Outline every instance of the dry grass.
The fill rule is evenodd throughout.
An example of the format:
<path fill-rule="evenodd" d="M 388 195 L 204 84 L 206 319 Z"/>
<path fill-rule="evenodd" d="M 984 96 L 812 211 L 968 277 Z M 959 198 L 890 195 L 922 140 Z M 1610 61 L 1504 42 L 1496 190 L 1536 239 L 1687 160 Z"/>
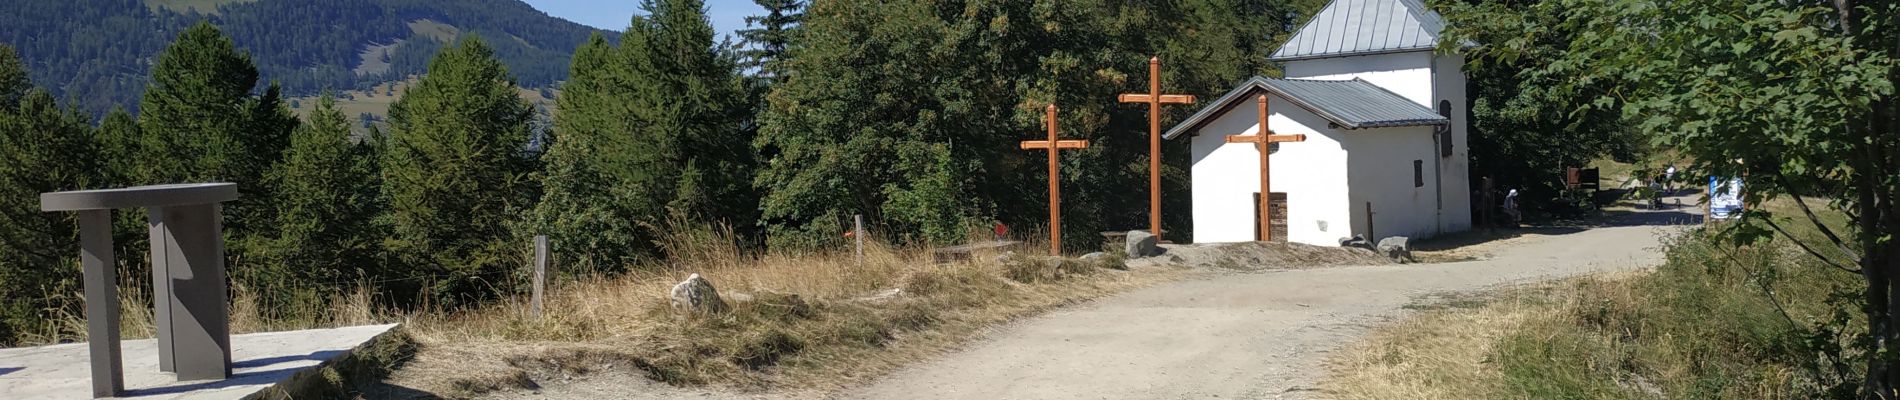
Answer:
<path fill-rule="evenodd" d="M 1667 262 L 1650 271 L 1598 276 L 1504 290 L 1477 298 L 1460 298 L 1413 307 L 1426 310 L 1389 326 L 1380 327 L 1332 360 L 1332 375 L 1322 386 L 1336 398 L 1812 398 L 1853 396 L 1863 354 L 1857 347 L 1864 328 L 1852 299 L 1857 277 L 1820 264 L 1781 241 L 1745 246 L 1719 241 L 1698 232 L 1670 240 Z"/>
<path fill-rule="evenodd" d="M 1526 324 L 1563 315 L 1565 310 L 1577 307 L 1583 301 L 1608 292 L 1634 293 L 1625 282 L 1636 274 L 1623 273 L 1583 278 L 1567 282 L 1537 284 L 1510 288 L 1483 294 L 1454 294 L 1408 306 L 1421 312 L 1389 325 L 1379 327 L 1328 361 L 1332 372 L 1322 384 L 1322 389 L 1333 397 L 1343 399 L 1448 399 L 1509 398 L 1513 395 L 1507 388 L 1505 374 L 1497 361 L 1498 347 L 1507 338 L 1521 331 Z"/>
<path fill-rule="evenodd" d="M 929 263 L 929 248 L 896 248 L 870 242 L 861 266 L 850 253 L 744 255 L 729 246 L 704 245 L 729 242 L 701 233 L 668 241 L 670 264 L 650 271 L 556 283 L 549 291 L 546 316 L 536 319 L 526 314 L 522 298 L 477 310 L 451 313 L 425 312 L 408 315 L 408 326 L 424 347 L 415 360 L 393 375 L 387 384 L 455 398 L 536 385 L 536 381 L 620 369 L 679 386 L 707 385 L 753 390 L 775 387 L 814 389 L 839 387 L 939 353 L 977 335 L 986 327 L 1039 311 L 1179 276 L 1178 269 L 1157 267 L 1124 272 L 1096 264 L 1017 256 L 998 260 L 995 254 L 977 254 L 974 262 L 940 265 Z M 671 286 L 693 272 L 709 279 L 725 297 L 751 297 L 750 301 L 736 301 L 731 312 L 716 316 L 683 316 L 672 310 L 666 296 Z"/>

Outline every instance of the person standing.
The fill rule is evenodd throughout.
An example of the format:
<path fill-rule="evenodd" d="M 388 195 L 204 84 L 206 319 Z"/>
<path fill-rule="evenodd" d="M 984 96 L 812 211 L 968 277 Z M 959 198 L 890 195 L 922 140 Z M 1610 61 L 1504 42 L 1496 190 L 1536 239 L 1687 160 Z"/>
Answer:
<path fill-rule="evenodd" d="M 1516 200 L 1519 192 L 1515 189 L 1510 189 L 1505 197 L 1502 206 L 1504 212 L 1510 219 L 1510 226 L 1515 227 L 1521 222 L 1521 213 L 1517 206 Z"/>
<path fill-rule="evenodd" d="M 1676 167 L 1672 164 L 1666 167 L 1664 174 L 1664 178 L 1663 187 L 1665 191 L 1673 192 L 1673 183 L 1674 175 L 1676 172 Z"/>

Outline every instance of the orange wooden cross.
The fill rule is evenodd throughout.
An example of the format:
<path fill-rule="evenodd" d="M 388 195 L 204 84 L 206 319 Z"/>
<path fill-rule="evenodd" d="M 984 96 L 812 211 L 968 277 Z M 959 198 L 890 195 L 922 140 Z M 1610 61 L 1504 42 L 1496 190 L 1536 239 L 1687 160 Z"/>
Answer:
<path fill-rule="evenodd" d="M 1258 97 L 1258 132 L 1254 135 L 1230 135 L 1225 137 L 1225 143 L 1255 143 L 1259 159 L 1260 189 L 1259 202 L 1257 211 L 1261 236 L 1259 240 L 1263 242 L 1271 241 L 1270 213 L 1271 191 L 1269 169 L 1269 143 L 1288 142 L 1302 142 L 1306 140 L 1306 136 L 1302 134 L 1283 135 L 1273 134 L 1268 125 L 1268 96 L 1264 93 Z"/>
<path fill-rule="evenodd" d="M 1059 140 L 1056 119 L 1057 107 L 1051 104 L 1046 109 L 1047 140 L 1035 141 L 1024 141 L 1020 143 L 1021 148 L 1027 150 L 1046 149 L 1048 153 L 1047 157 L 1049 165 L 1049 192 L 1051 255 L 1056 256 L 1061 256 L 1060 204 L 1059 187 L 1059 172 L 1058 151 L 1065 149 L 1080 149 L 1088 147 L 1088 140 Z"/>
<path fill-rule="evenodd" d="M 1149 94 L 1121 94 L 1118 101 L 1125 103 L 1147 103 L 1149 107 L 1150 131 L 1150 233 L 1160 240 L 1162 236 L 1159 207 L 1160 203 L 1160 142 L 1161 138 L 1160 125 L 1160 105 L 1165 104 L 1192 104 L 1196 99 L 1190 95 L 1165 95 L 1161 93 L 1160 80 L 1160 64 L 1157 56 L 1149 59 Z"/>

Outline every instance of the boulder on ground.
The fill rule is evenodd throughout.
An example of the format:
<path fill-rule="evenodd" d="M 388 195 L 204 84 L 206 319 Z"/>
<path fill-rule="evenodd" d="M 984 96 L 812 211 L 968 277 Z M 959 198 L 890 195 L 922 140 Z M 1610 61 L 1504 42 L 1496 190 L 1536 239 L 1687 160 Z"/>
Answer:
<path fill-rule="evenodd" d="M 1397 262 L 1404 263 L 1415 261 L 1410 254 L 1409 243 L 1409 238 L 1402 236 L 1392 236 L 1380 240 L 1376 250 Z"/>
<path fill-rule="evenodd" d="M 1138 230 L 1130 230 L 1126 234 L 1125 252 L 1129 258 L 1136 258 L 1159 255 L 1158 239 L 1153 235 L 1147 232 Z"/>
<path fill-rule="evenodd" d="M 719 296 L 716 290 L 709 281 L 695 273 L 685 280 L 673 287 L 670 294 L 672 306 L 677 310 L 691 314 L 701 314 L 724 313 L 730 308 Z"/>

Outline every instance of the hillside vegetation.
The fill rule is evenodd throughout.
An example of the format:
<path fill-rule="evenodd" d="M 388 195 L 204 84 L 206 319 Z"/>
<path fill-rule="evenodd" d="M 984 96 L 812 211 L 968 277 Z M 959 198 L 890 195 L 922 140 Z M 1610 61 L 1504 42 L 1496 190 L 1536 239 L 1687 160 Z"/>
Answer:
<path fill-rule="evenodd" d="M 521 86 L 533 88 L 547 87 L 566 78 L 569 58 L 577 45 L 596 32 L 615 35 L 549 16 L 517 0 L 436 1 L 418 0 L 343 0 L 321 1 L 281 0 L 234 1 L 230 0 L 15 0 L 0 3 L 0 42 L 14 45 L 27 64 L 33 81 L 61 99 L 73 99 L 83 112 L 97 116 L 118 106 L 136 112 L 151 64 L 169 40 L 195 21 L 209 21 L 229 35 L 237 48 L 250 54 L 265 82 L 277 82 L 290 96 L 314 96 L 324 90 L 363 90 L 382 83 L 405 80 L 426 70 L 426 61 L 449 42 L 469 34 L 485 37 Z"/>

